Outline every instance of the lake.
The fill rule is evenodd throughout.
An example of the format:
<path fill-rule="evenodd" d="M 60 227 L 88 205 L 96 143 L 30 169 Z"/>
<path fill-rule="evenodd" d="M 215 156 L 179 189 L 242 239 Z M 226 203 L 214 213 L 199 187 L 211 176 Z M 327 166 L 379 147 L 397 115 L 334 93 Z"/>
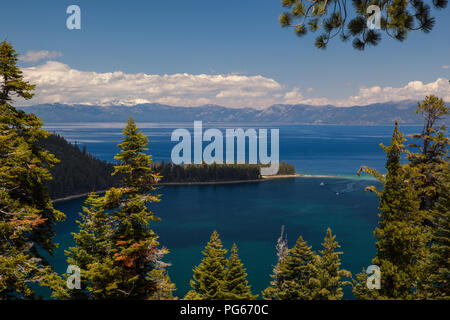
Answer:
<path fill-rule="evenodd" d="M 360 165 L 368 165 L 383 171 L 385 156 L 378 143 L 388 144 L 393 130 L 391 126 L 322 126 L 291 125 L 274 127 L 280 129 L 280 159 L 295 165 L 297 173 L 336 175 L 340 176 L 335 178 L 292 178 L 253 183 L 187 186 L 165 186 L 158 190 L 162 195 L 162 202 L 152 205 L 155 214 L 163 220 L 153 223 L 152 227 L 160 236 L 160 243 L 171 251 L 164 261 L 172 263 L 168 269 L 172 280 L 178 286 L 175 295 L 182 297 L 188 290 L 193 267 L 199 263 L 202 257 L 201 253 L 213 230 L 217 230 L 226 248 L 230 249 L 234 241 L 238 246 L 240 256 L 248 272 L 248 278 L 254 293 L 259 293 L 269 284 L 271 272 L 276 261 L 275 245 L 283 224 L 286 230 L 290 247 L 300 234 L 316 251 L 320 250 L 327 227 L 331 228 L 341 246 L 342 267 L 351 271 L 353 275 L 369 265 L 375 253 L 373 231 L 377 223 L 378 198 L 373 194 L 364 192 L 364 187 L 377 182 L 355 175 Z M 113 161 L 124 124 L 112 123 L 58 123 L 45 126 L 48 131 L 58 133 L 70 141 L 87 147 L 88 152 L 103 160 Z M 56 203 L 56 207 L 66 213 L 68 219 L 57 227 L 57 241 L 61 244 L 51 261 L 60 275 L 68 268 L 63 250 L 74 244 L 70 233 L 77 230 L 76 222 L 85 198 Z M 150 139 L 149 152 L 155 160 L 170 160 L 171 149 L 175 143 L 170 141 L 171 132 L 176 128 L 187 128 L 192 130 L 192 124 L 165 124 L 139 123 L 137 124 Z M 419 127 L 400 128 L 408 133 L 419 132 Z M 241 127 L 247 127 L 240 125 L 218 125 L 218 129 Z M 344 298 L 352 299 L 351 291 L 347 287 Z"/>

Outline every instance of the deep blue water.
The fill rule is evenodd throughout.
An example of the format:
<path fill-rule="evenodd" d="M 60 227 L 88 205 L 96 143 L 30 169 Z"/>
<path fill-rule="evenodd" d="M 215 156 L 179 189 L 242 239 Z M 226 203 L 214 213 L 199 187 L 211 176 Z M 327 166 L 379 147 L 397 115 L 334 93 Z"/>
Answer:
<path fill-rule="evenodd" d="M 287 125 L 273 127 L 280 129 L 280 160 L 284 160 L 294 164 L 298 173 L 345 175 L 354 175 L 362 164 L 371 166 L 383 171 L 384 163 L 384 154 L 379 146 L 380 142 L 388 144 L 392 134 L 393 126 L 324 126 L 302 125 Z M 118 151 L 117 143 L 121 139 L 124 123 L 59 123 L 46 125 L 47 131 L 59 133 L 71 142 L 76 142 L 80 145 L 87 145 L 87 150 L 100 159 L 112 161 L 114 156 Z M 149 138 L 150 152 L 155 160 L 170 160 L 171 149 L 178 142 L 171 142 L 170 137 L 174 128 L 185 128 L 193 132 L 193 123 L 168 124 L 138 123 L 138 125 Z M 224 132 L 224 128 L 247 128 L 241 124 L 213 125 Z M 420 131 L 419 127 L 408 126 L 400 128 L 407 133 L 414 133 Z M 202 127 L 207 128 L 211 127 L 204 123 Z"/>
<path fill-rule="evenodd" d="M 280 159 L 295 164 L 298 173 L 330 174 L 343 176 L 338 178 L 296 178 L 245 184 L 189 186 L 167 186 L 159 189 L 163 200 L 153 206 L 155 214 L 162 218 L 162 222 L 155 222 L 153 228 L 160 236 L 160 243 L 172 251 L 165 260 L 172 263 L 169 272 L 178 289 L 176 295 L 182 297 L 188 290 L 193 267 L 200 262 L 202 250 L 213 230 L 218 230 L 225 245 L 229 249 L 234 241 L 238 244 L 241 258 L 247 269 L 249 281 L 255 293 L 259 293 L 269 284 L 271 271 L 276 261 L 275 246 L 282 224 L 286 228 L 289 244 L 293 245 L 300 234 L 315 250 L 319 250 L 327 227 L 331 228 L 341 246 L 343 267 L 355 274 L 370 264 L 375 252 L 373 231 L 377 223 L 377 210 L 378 200 L 375 195 L 363 191 L 364 187 L 375 182 L 356 176 L 356 172 L 362 163 L 383 170 L 385 157 L 378 143 L 388 144 L 393 127 L 303 126 L 281 126 L 280 131 Z M 122 124 L 53 124 L 46 126 L 49 131 L 59 133 L 71 141 L 87 146 L 88 151 L 99 158 L 111 161 L 118 150 L 116 146 L 121 137 Z M 57 240 L 61 245 L 52 261 L 59 273 L 64 273 L 67 267 L 63 250 L 73 244 L 71 233 L 77 230 L 76 219 L 85 199 L 81 198 L 58 203 L 56 207 L 66 213 L 68 220 L 58 226 Z M 171 148 L 175 144 L 169 141 L 173 128 L 187 128 L 193 124 L 163 125 L 138 123 L 150 140 L 150 152 L 155 160 L 169 160 Z M 418 127 L 406 127 L 406 133 L 418 132 Z M 346 289 L 345 298 L 352 298 L 350 290 Z"/>

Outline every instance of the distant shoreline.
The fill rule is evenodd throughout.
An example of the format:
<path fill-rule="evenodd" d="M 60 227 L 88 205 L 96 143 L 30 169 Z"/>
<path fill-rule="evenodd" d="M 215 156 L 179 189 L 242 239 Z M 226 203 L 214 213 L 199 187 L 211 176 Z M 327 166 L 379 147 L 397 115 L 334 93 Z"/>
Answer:
<path fill-rule="evenodd" d="M 85 193 L 74 195 L 69 196 L 61 198 L 53 199 L 52 202 L 54 203 L 66 201 L 75 199 L 87 196 L 92 192 L 87 192 L 89 193 Z M 100 191 L 91 191 L 99 194 L 107 192 L 105 191 L 107 190 L 104 190 Z"/>
<path fill-rule="evenodd" d="M 207 185 L 235 184 L 244 183 L 257 183 L 269 181 L 278 179 L 301 178 L 342 178 L 344 177 L 329 175 L 321 175 L 299 174 L 293 175 L 280 175 L 264 176 L 260 179 L 240 180 L 209 181 L 201 182 L 174 182 L 158 183 L 157 186 L 184 186 Z M 54 203 L 66 201 L 88 196 L 90 192 L 88 193 L 78 194 L 52 200 Z M 100 194 L 106 192 L 106 189 L 101 191 L 94 191 Z"/>
<path fill-rule="evenodd" d="M 194 182 L 172 182 L 160 183 L 157 185 L 164 186 L 174 186 L 178 185 L 182 186 L 187 185 L 208 185 L 229 184 L 244 183 L 263 182 L 275 179 L 286 178 L 292 178 L 303 177 L 305 176 L 300 174 L 296 174 L 294 175 L 280 175 L 268 176 L 264 176 L 260 179 L 238 180 L 230 180 L 216 181 Z"/>

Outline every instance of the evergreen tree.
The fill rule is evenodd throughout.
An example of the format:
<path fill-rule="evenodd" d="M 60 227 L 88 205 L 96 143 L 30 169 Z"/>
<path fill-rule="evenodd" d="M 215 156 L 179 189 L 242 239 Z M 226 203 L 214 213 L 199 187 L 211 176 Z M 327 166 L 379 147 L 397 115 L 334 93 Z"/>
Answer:
<path fill-rule="evenodd" d="M 31 92 L 35 89 L 35 86 L 24 80 L 22 71 L 17 67 L 18 55 L 11 44 L 5 40 L 0 45 L 0 79 L 1 83 L 0 92 L 0 105 L 4 105 L 8 103 L 12 100 L 12 95 L 26 99 L 31 99 L 35 93 Z"/>
<path fill-rule="evenodd" d="M 326 49 L 329 41 L 339 35 L 344 42 L 353 37 L 353 48 L 363 51 L 367 45 L 376 45 L 380 42 L 383 33 L 390 37 L 399 41 L 405 40 L 410 32 L 418 30 L 428 33 L 434 28 L 435 18 L 430 15 L 430 4 L 436 9 L 446 8 L 448 0 L 434 0 L 428 5 L 426 0 L 416 0 L 412 1 L 402 0 L 387 1 L 381 0 L 356 0 L 352 1 L 353 8 L 344 0 L 329 1 L 325 0 L 281 0 L 282 6 L 290 10 L 281 14 L 279 20 L 282 27 L 292 27 L 297 36 L 303 36 L 309 32 L 314 33 L 320 31 L 320 35 L 316 37 L 315 46 L 320 49 Z M 379 25 L 374 28 L 369 28 L 368 23 L 377 24 L 375 10 L 368 10 L 373 5 L 377 6 L 379 13 Z M 355 14 L 350 21 L 348 13 L 353 9 Z M 371 23 L 371 18 L 375 18 Z"/>
<path fill-rule="evenodd" d="M 421 299 L 450 299 L 450 193 L 449 189 L 450 183 L 450 169 L 448 165 L 444 172 L 442 184 L 447 192 L 440 192 L 440 196 L 435 207 L 433 221 L 435 225 L 433 232 L 432 241 L 429 258 L 424 266 L 421 280 L 417 295 Z"/>
<path fill-rule="evenodd" d="M 441 194 L 437 191 L 445 192 L 449 190 L 441 187 L 444 185 L 441 183 L 445 171 L 448 166 L 448 151 L 449 139 L 446 135 L 448 129 L 443 125 L 436 127 L 439 121 L 443 120 L 450 112 L 443 100 L 433 95 L 426 97 L 422 103 L 418 102 L 418 107 L 414 112 L 421 115 L 424 119 L 424 126 L 421 133 L 411 135 L 412 139 L 419 140 L 420 144 L 414 143 L 407 145 L 414 149 L 418 149 L 418 152 L 412 152 L 408 151 L 408 158 L 410 161 L 410 166 L 416 170 L 417 176 L 413 180 L 419 193 L 421 203 L 420 204 L 421 210 L 433 210 L 436 203 Z"/>
<path fill-rule="evenodd" d="M 438 126 L 439 121 L 441 121 L 450 113 L 443 100 L 432 95 L 426 97 L 422 103 L 418 102 L 418 108 L 414 111 L 425 119 L 422 133 L 410 136 L 420 143 L 413 143 L 409 145 L 412 149 L 418 149 L 418 152 L 408 152 L 411 167 L 415 170 L 416 176 L 412 179 L 420 199 L 420 208 L 425 214 L 425 225 L 429 227 L 432 235 L 430 245 L 430 254 L 423 263 L 416 296 L 422 299 L 440 299 L 449 297 L 449 263 L 450 256 L 449 243 L 449 229 L 448 222 L 449 218 L 450 188 L 448 149 L 449 139 L 446 135 L 448 129 L 443 125 Z"/>
<path fill-rule="evenodd" d="M 92 299 L 103 298 L 128 299 L 158 299 L 159 297 L 170 298 L 174 288 L 165 272 L 166 264 L 160 260 L 168 251 L 164 248 L 159 248 L 158 237 L 150 228 L 151 221 L 159 220 L 147 206 L 151 203 L 160 201 L 160 195 L 154 194 L 155 189 L 154 185 L 160 178 L 152 169 L 152 157 L 143 152 L 147 150 L 148 138 L 138 130 L 131 116 L 124 131 L 124 137 L 119 145 L 120 151 L 116 158 L 118 162 L 113 173 L 119 175 L 121 179 L 121 187 L 108 190 L 103 197 L 91 196 L 88 202 L 90 209 L 85 210 L 86 216 L 84 222 L 80 224 L 81 229 L 79 234 L 74 235 L 78 246 L 71 249 L 69 253 L 70 261 L 79 266 L 85 275 L 88 282 L 87 288 L 87 296 Z M 103 252 L 101 255 L 92 245 L 98 243 Z M 108 217 L 102 212 L 108 211 Z"/>
<path fill-rule="evenodd" d="M 113 267 L 114 264 L 111 258 L 111 253 L 113 249 L 113 242 L 111 241 L 112 229 L 111 220 L 107 213 L 103 210 L 99 196 L 95 193 L 91 193 L 85 202 L 86 206 L 82 208 L 84 213 L 80 213 L 81 221 L 77 221 L 79 228 L 79 233 L 72 233 L 74 240 L 76 246 L 70 248 L 65 252 L 68 257 L 68 261 L 69 265 L 75 265 L 79 267 L 81 271 L 81 289 L 71 290 L 70 292 L 72 299 L 106 299 L 110 294 L 109 290 L 104 290 L 112 280 L 103 274 L 98 275 L 97 270 L 102 269 L 99 265 L 109 266 Z"/>
<path fill-rule="evenodd" d="M 160 221 L 147 206 L 148 203 L 160 202 L 160 195 L 154 194 L 155 184 L 161 178 L 152 169 L 152 161 L 151 156 L 144 153 L 147 149 L 148 139 L 142 132 L 138 130 L 131 116 L 124 130 L 124 138 L 119 145 L 120 151 L 116 158 L 118 162 L 113 175 L 120 174 L 123 178 L 123 187 L 110 189 L 105 195 L 103 205 L 105 209 L 115 210 L 110 218 L 115 226 L 112 238 L 114 244 L 113 255 L 116 265 L 120 267 L 122 271 L 121 275 L 114 283 L 120 296 L 127 298 L 151 298 L 157 287 L 157 279 L 153 279 L 150 271 L 167 266 L 160 259 L 169 252 L 164 248 L 159 248 L 158 237 L 150 228 L 150 221 Z"/>
<path fill-rule="evenodd" d="M 281 268 L 281 272 L 285 275 L 285 289 L 280 293 L 281 299 L 296 300 L 306 300 L 311 298 L 311 288 L 309 282 L 310 277 L 312 276 L 313 268 L 312 264 L 314 263 L 315 255 L 310 246 L 308 246 L 306 240 L 305 242 L 301 235 L 293 248 L 289 250 L 289 254 L 284 261 Z"/>
<path fill-rule="evenodd" d="M 150 278 L 155 284 L 155 290 L 149 300 L 176 300 L 177 298 L 173 296 L 173 292 L 176 291 L 176 287 L 174 283 L 172 283 L 170 278 L 166 270 L 162 268 L 154 268 L 150 273 Z"/>
<path fill-rule="evenodd" d="M 0 299 L 12 299 L 33 298 L 36 286 L 46 286 L 51 288 L 54 296 L 61 298 L 66 297 L 62 280 L 51 268 L 43 257 L 43 252 L 52 255 L 56 245 L 52 240 L 55 233 L 54 228 L 56 223 L 63 220 L 65 216 L 62 212 L 55 210 L 43 182 L 52 178 L 47 168 L 57 163 L 57 159 L 51 154 L 37 145 L 38 141 L 48 136 L 47 132 L 43 130 L 41 121 L 34 115 L 28 115 L 8 104 L 14 95 L 27 99 L 31 99 L 34 86 L 23 80 L 22 73 L 16 65 L 18 56 L 10 43 L 3 41 L 0 45 L 0 81 L 2 81 L 0 91 L 0 237 L 6 241 L 0 241 Z"/>
<path fill-rule="evenodd" d="M 285 258 L 283 259 L 278 267 L 278 281 L 282 283 L 282 285 L 278 285 L 276 281 L 270 286 L 264 290 L 263 295 L 265 299 L 276 300 L 307 300 L 311 299 L 311 288 L 309 281 L 313 271 L 314 270 L 312 264 L 315 260 L 315 255 L 310 246 L 308 246 L 301 236 L 297 240 L 295 246 L 289 250 Z"/>
<path fill-rule="evenodd" d="M 184 299 L 203 300 L 218 300 L 227 299 L 227 295 L 224 288 L 225 270 L 227 263 L 226 255 L 227 250 L 223 248 L 218 232 L 214 231 L 211 236 L 203 252 L 204 257 L 199 265 L 193 269 L 193 278 L 190 282 L 191 289 L 187 294 Z"/>
<path fill-rule="evenodd" d="M 50 169 L 53 179 L 45 182 L 49 194 L 53 200 L 70 196 L 84 194 L 88 194 L 93 191 L 102 191 L 118 185 L 120 178 L 118 175 L 112 177 L 111 174 L 114 170 L 114 164 L 97 159 L 87 152 L 84 155 L 81 150 L 75 145 L 67 141 L 62 137 L 52 133 L 49 137 L 39 142 L 39 146 L 51 152 L 61 161 Z"/>
<path fill-rule="evenodd" d="M 420 264 L 427 258 L 427 245 L 430 233 L 424 225 L 424 212 L 420 210 L 420 199 L 412 181 L 416 175 L 415 171 L 407 165 L 400 164 L 401 154 L 405 151 L 404 144 L 405 138 L 398 128 L 398 123 L 396 122 L 390 146 L 381 145 L 387 156 L 386 168 L 387 172 L 385 176 L 374 170 L 363 166 L 360 170 L 366 172 L 377 178 L 383 186 L 382 192 L 373 186 L 367 189 L 374 192 L 380 197 L 380 219 L 374 233 L 374 237 L 378 240 L 376 244 L 377 253 L 372 263 L 380 267 L 381 273 L 381 290 L 369 290 L 366 285 L 367 276 L 364 272 L 357 275 L 359 281 L 354 287 L 354 294 L 361 299 L 412 299 L 416 282 L 420 273 Z"/>
<path fill-rule="evenodd" d="M 232 300 L 253 300 L 258 296 L 251 293 L 251 286 L 248 284 L 246 271 L 238 255 L 238 250 L 236 244 L 233 244 L 231 251 L 230 257 L 228 259 L 225 272 L 224 283 L 224 292 L 226 293 L 227 299 Z"/>
<path fill-rule="evenodd" d="M 339 257 L 342 253 L 335 250 L 341 247 L 335 239 L 336 235 L 332 235 L 331 229 L 328 228 L 324 241 L 322 244 L 323 248 L 320 252 L 320 256 L 315 256 L 311 278 L 309 280 L 309 284 L 311 287 L 311 300 L 340 300 L 343 296 L 342 287 L 350 283 L 346 281 L 342 281 L 342 277 L 351 277 L 350 272 L 340 268 L 341 264 L 340 257 Z"/>

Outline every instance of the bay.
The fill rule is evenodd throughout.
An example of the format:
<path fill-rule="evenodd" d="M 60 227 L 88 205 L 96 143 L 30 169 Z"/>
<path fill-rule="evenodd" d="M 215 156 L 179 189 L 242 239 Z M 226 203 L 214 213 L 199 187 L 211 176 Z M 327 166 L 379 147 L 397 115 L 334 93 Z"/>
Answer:
<path fill-rule="evenodd" d="M 162 218 L 162 222 L 155 222 L 152 227 L 160 236 L 160 243 L 169 248 L 170 253 L 165 260 L 170 263 L 169 274 L 177 286 L 176 296 L 182 297 L 189 289 L 189 280 L 192 276 L 192 268 L 199 263 L 202 257 L 201 253 L 213 230 L 219 232 L 226 248 L 230 249 L 234 241 L 238 246 L 240 255 L 249 275 L 248 279 L 255 293 L 259 293 L 269 284 L 271 271 L 276 261 L 275 245 L 282 225 L 285 226 L 290 246 L 294 244 L 298 236 L 302 235 L 315 250 L 320 250 L 327 227 L 331 228 L 343 250 L 342 265 L 354 275 L 370 264 L 375 252 L 373 231 L 377 224 L 378 198 L 373 194 L 364 192 L 364 187 L 376 182 L 356 175 L 356 171 L 363 164 L 383 170 L 385 157 L 378 143 L 388 144 L 393 127 L 385 126 L 364 127 L 352 126 L 319 126 L 291 125 L 279 127 L 280 131 L 280 159 L 295 165 L 298 173 L 333 175 L 339 176 L 332 178 L 292 178 L 253 183 L 219 185 L 167 186 L 158 190 L 162 195 L 162 202 L 151 205 L 156 215 Z M 85 124 L 47 124 L 46 130 L 60 134 L 70 141 L 87 147 L 88 152 L 104 160 L 113 161 L 124 124 L 113 123 Z M 58 226 L 56 241 L 61 244 L 51 261 L 60 275 L 68 268 L 63 250 L 74 244 L 70 233 L 77 231 L 76 220 L 83 204 L 84 198 L 55 203 L 56 207 L 66 213 L 68 219 Z M 170 141 L 170 135 L 174 128 L 192 128 L 192 124 L 167 124 L 137 123 L 150 140 L 149 151 L 155 160 L 170 160 L 170 151 L 175 143 Z M 419 127 L 404 127 L 407 133 L 419 132 Z M 345 299 L 354 298 L 348 287 L 345 291 Z M 219 128 L 246 127 L 226 124 L 221 126 L 213 125 Z"/>

